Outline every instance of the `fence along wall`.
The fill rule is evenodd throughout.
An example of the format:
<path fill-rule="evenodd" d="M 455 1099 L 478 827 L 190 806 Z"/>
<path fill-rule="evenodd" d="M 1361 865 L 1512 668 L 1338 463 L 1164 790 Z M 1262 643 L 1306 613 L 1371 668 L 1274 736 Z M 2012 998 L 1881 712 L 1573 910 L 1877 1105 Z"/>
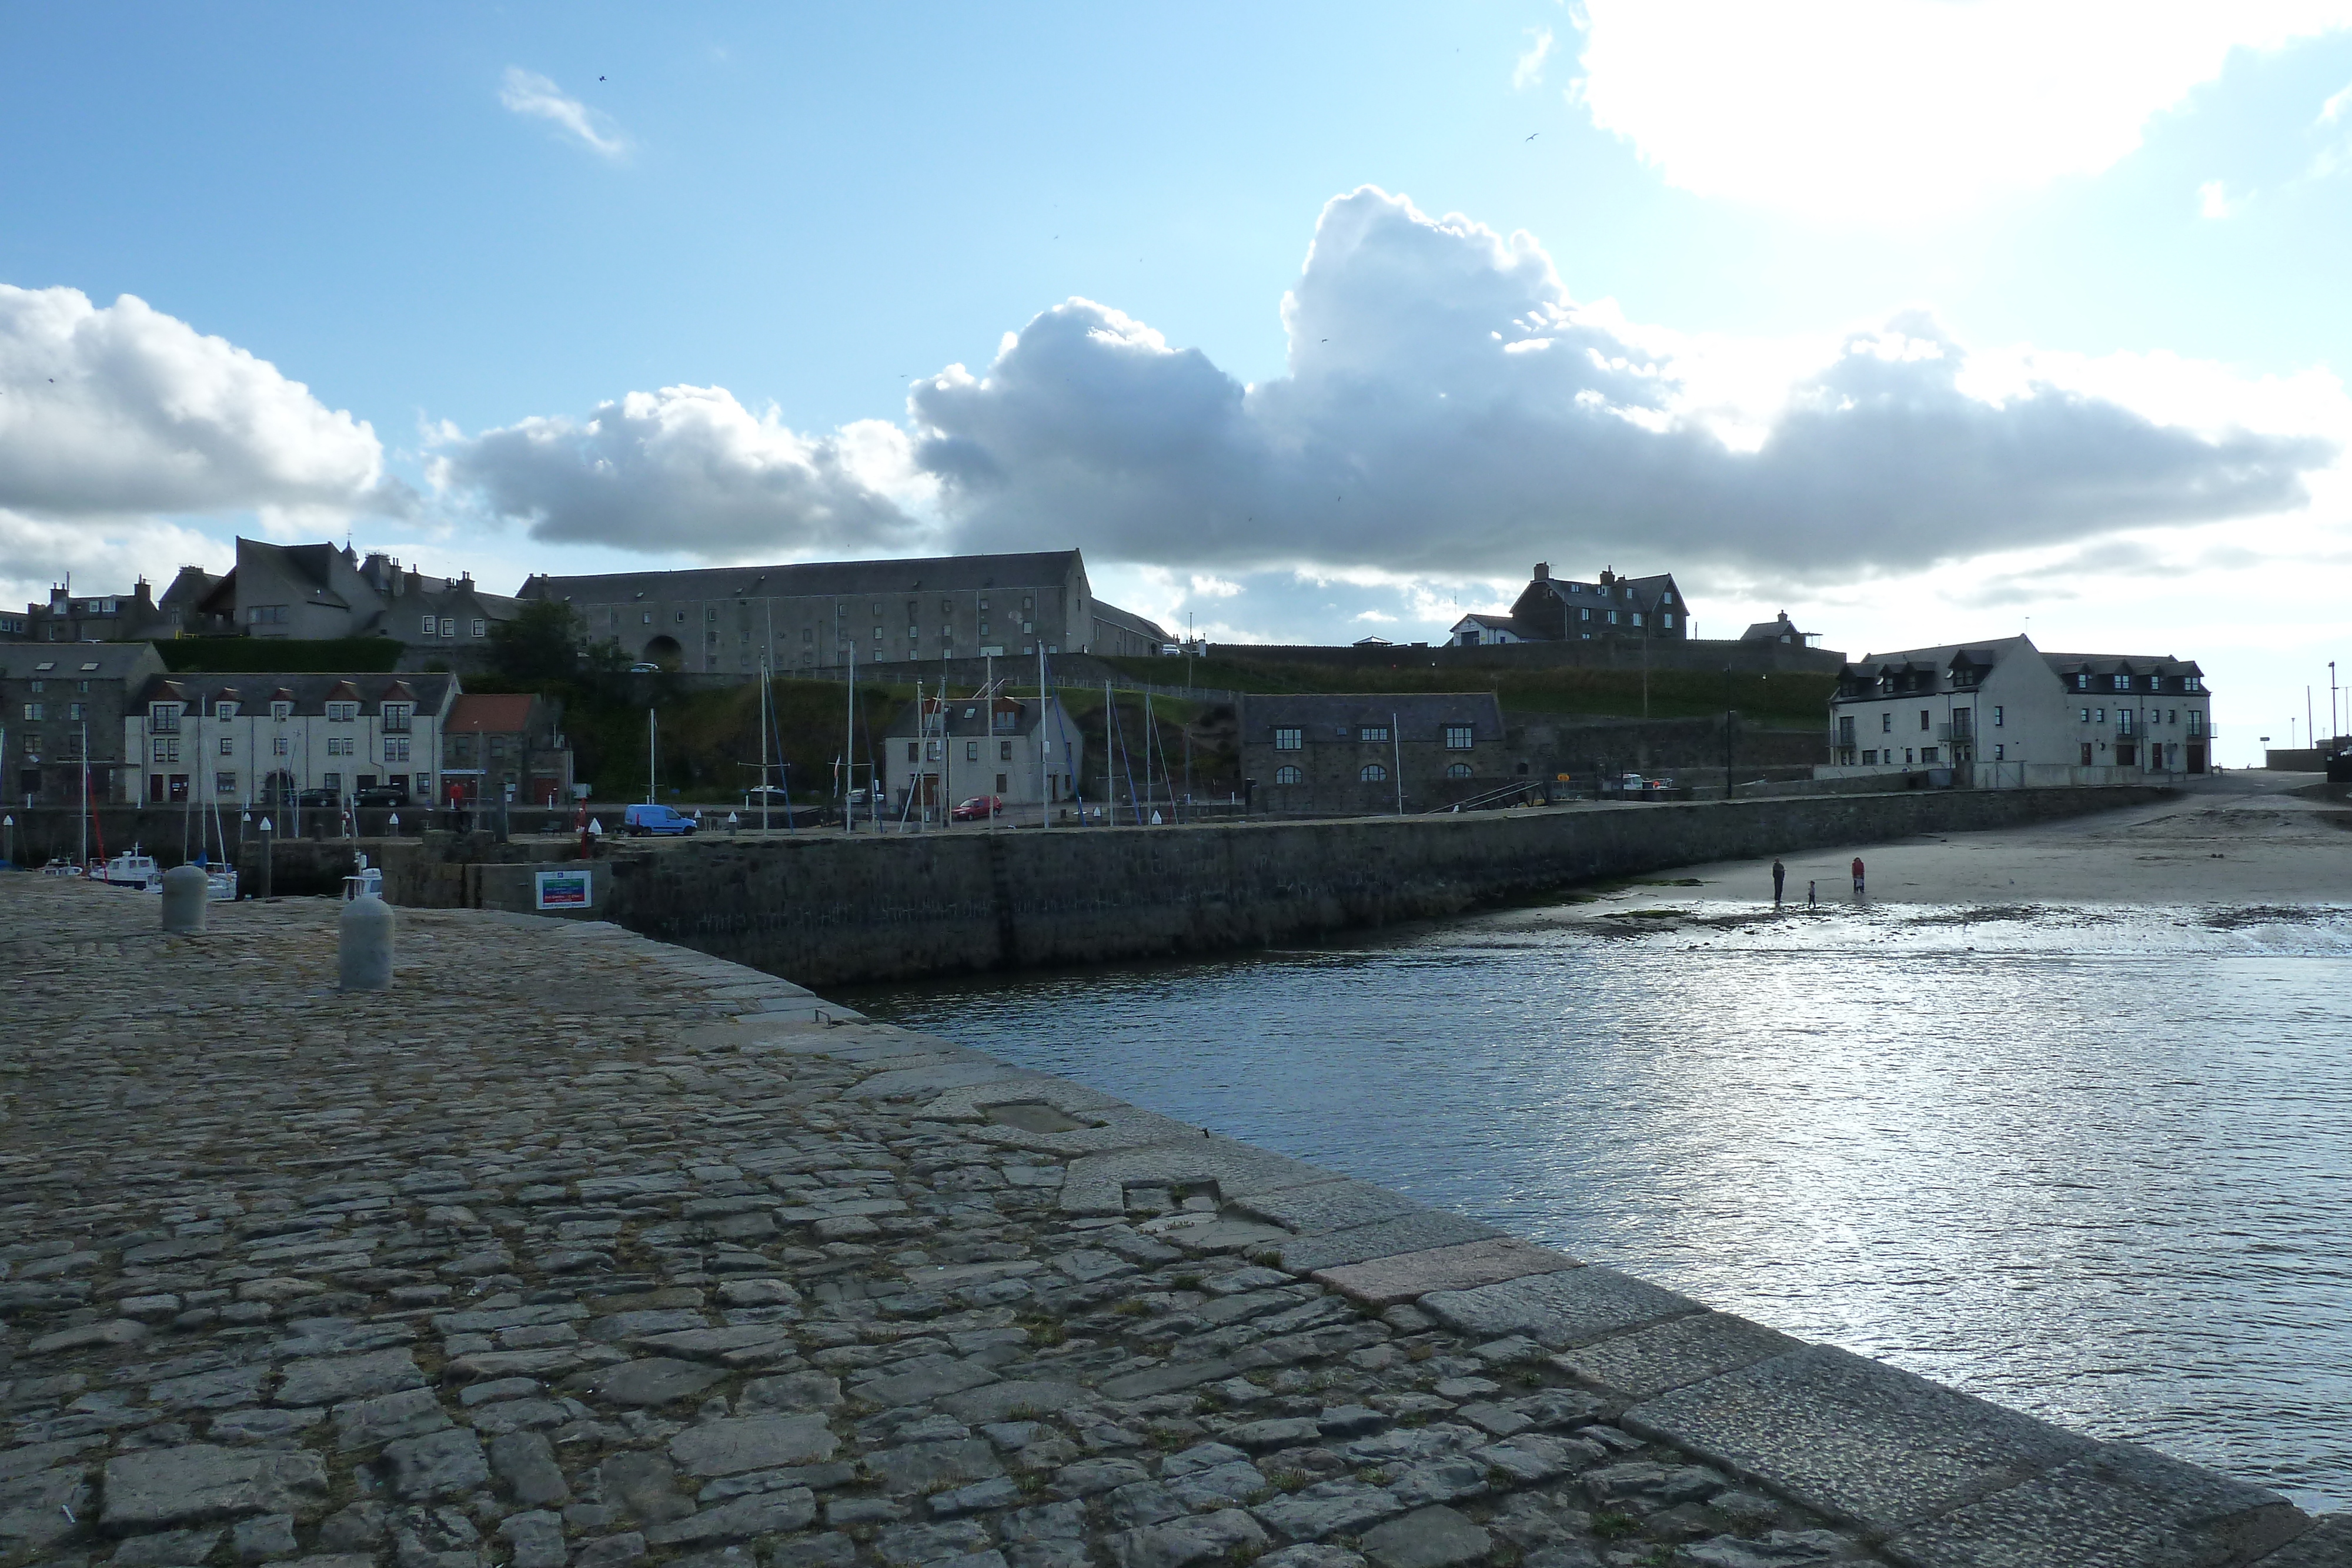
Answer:
<path fill-rule="evenodd" d="M 1486 901 L 1685 864 L 1945 831 L 1999 827 L 2149 802 L 2168 790 L 2123 789 L 1934 792 L 1337 821 L 889 837 L 699 840 L 649 848 L 624 846 L 600 865 L 593 916 L 819 988 L 964 970 L 1079 963 L 1251 946 L 1326 932 L 1454 913 Z M 530 847 L 432 839 L 384 846 L 388 896 L 397 904 L 529 910 L 533 894 Z"/>

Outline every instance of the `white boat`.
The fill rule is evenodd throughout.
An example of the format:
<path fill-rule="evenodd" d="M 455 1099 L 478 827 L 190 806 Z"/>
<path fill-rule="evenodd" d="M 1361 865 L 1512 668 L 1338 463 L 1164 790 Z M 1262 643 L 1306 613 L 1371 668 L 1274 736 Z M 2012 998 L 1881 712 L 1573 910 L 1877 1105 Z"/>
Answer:
<path fill-rule="evenodd" d="M 45 876 L 61 878 L 79 878 L 85 874 L 82 867 L 71 861 L 58 857 L 45 863 L 40 873 Z"/>
<path fill-rule="evenodd" d="M 160 891 L 162 872 L 154 858 L 142 852 L 135 842 L 131 850 L 118 854 L 105 862 L 96 878 L 110 885 L 134 887 L 145 890 Z"/>

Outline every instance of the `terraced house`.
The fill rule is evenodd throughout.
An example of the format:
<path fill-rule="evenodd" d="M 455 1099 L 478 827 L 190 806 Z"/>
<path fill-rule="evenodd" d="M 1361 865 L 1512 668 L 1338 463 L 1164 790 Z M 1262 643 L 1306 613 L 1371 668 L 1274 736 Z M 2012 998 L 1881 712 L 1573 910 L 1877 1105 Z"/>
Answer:
<path fill-rule="evenodd" d="M 1507 753 L 1507 737 L 1498 701 L 1492 692 L 1452 694 L 1245 695 L 1239 701 L 1238 720 L 1243 771 L 1256 782 L 1255 801 L 1271 811 L 1350 814 L 1395 812 L 1432 810 L 1507 785 L 1519 776 L 1518 765 Z"/>
<path fill-rule="evenodd" d="M 439 765 L 445 724 L 459 688 L 456 677 L 444 674 L 321 674 L 228 673 L 156 675 L 139 690 L 122 721 L 123 747 L 138 793 L 123 795 L 158 804 L 208 800 L 225 806 L 283 800 L 300 790 L 323 790 L 345 800 L 358 790 L 384 785 L 427 796 Z"/>
<path fill-rule="evenodd" d="M 1825 777 L 1949 768 L 1978 786 L 2126 782 L 2208 771 L 2212 737 L 2210 694 L 2198 664 L 2172 656 L 2044 653 L 2022 636 L 1868 655 L 1843 667 L 1830 708 L 1831 764 L 1815 771 Z"/>

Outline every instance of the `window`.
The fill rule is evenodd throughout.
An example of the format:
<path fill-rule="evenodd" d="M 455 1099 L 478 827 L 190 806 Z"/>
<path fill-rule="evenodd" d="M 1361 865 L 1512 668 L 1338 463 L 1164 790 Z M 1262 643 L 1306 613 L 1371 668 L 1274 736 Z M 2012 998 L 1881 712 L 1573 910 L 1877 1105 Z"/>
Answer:
<path fill-rule="evenodd" d="M 649 611 L 641 612 L 641 625 L 650 625 L 653 621 L 653 613 Z"/>
<path fill-rule="evenodd" d="M 872 630 L 872 640 L 877 643 L 883 641 L 885 633 L 883 626 L 876 625 Z"/>
<path fill-rule="evenodd" d="M 1388 770 L 1384 765 L 1378 763 L 1368 763 L 1360 770 L 1360 781 L 1366 783 L 1380 783 L 1387 781 Z"/>
<path fill-rule="evenodd" d="M 1864 749 L 1860 756 L 1863 765 L 1876 765 L 1878 758 L 1878 752 L 1874 749 Z"/>
<path fill-rule="evenodd" d="M 911 763 L 919 761 L 919 742 L 911 740 L 907 743 L 907 760 Z"/>
<path fill-rule="evenodd" d="M 2005 760 L 2005 748 L 2003 745 L 1996 744 L 1993 748 L 1993 760 L 1997 761 Z"/>
<path fill-rule="evenodd" d="M 1303 748 L 1303 730 L 1297 727 L 1277 727 L 1275 731 L 1274 746 L 1276 750 L 1296 750 Z"/>
<path fill-rule="evenodd" d="M 1588 607 L 1581 607 L 1579 611 L 1579 621 L 1590 622 L 1592 618 L 1592 611 Z"/>
<path fill-rule="evenodd" d="M 224 757 L 235 756 L 235 746 L 233 737 L 222 736 L 217 739 L 217 754 Z"/>
<path fill-rule="evenodd" d="M 1008 740 L 1000 742 L 1000 749 L 999 761 L 1010 761 L 1013 757 L 1013 743 Z"/>
<path fill-rule="evenodd" d="M 1034 610 L 1034 601 L 1033 597 L 1024 597 L 1022 602 L 1022 607 L 1024 612 Z"/>
<path fill-rule="evenodd" d="M 2179 722 L 2178 710 L 2167 709 L 2165 721 L 2168 726 L 2177 726 Z"/>
<path fill-rule="evenodd" d="M 325 716 L 331 722 L 345 723 L 357 721 L 359 705 L 355 702 L 330 702 L 325 705 Z"/>
<path fill-rule="evenodd" d="M 2117 732 L 2119 736 L 2129 736 L 2136 733 L 2136 710 L 2118 708 L 2116 714 Z"/>
<path fill-rule="evenodd" d="M 404 733 L 411 729 L 413 705 L 395 703 L 386 703 L 381 706 L 382 727 L 386 734 Z"/>
<path fill-rule="evenodd" d="M 966 744 L 966 761 L 974 762 L 979 761 L 979 742 L 975 740 L 968 740 Z"/>
<path fill-rule="evenodd" d="M 45 717 L 45 705 L 38 703 L 28 703 L 24 706 L 23 717 L 27 722 L 42 722 Z"/>
<path fill-rule="evenodd" d="M 215 717 L 222 719 L 230 719 L 237 716 L 240 705 L 236 701 L 225 700 L 215 703 Z"/>
<path fill-rule="evenodd" d="M 328 791 L 340 794 L 341 788 L 341 774 L 336 770 L 321 773 L 321 786 Z"/>
<path fill-rule="evenodd" d="M 2204 733 L 2204 713 L 2200 710 L 2190 709 L 2188 715 L 2188 734 L 2192 738 L 2201 737 Z"/>
<path fill-rule="evenodd" d="M 180 759 L 179 739 L 175 737 L 157 737 L 152 740 L 152 760 L 158 765 L 176 765 Z"/>
<path fill-rule="evenodd" d="M 428 614 L 422 617 L 421 634 L 429 637 L 435 635 L 439 622 L 436 616 Z"/>
<path fill-rule="evenodd" d="M 1952 713 L 1950 737 L 1956 740 L 1972 738 L 1973 729 L 1971 709 L 1955 709 Z"/>
<path fill-rule="evenodd" d="M 2126 692 L 2133 689 L 2133 676 L 2128 673 L 2120 673 L 2114 676 L 2114 689 L 2118 692 Z"/>
<path fill-rule="evenodd" d="M 1456 762 L 1449 765 L 1445 770 L 1445 776 L 1450 779 L 1460 779 L 1472 778 L 1475 771 L 1469 764 L 1463 762 Z"/>
<path fill-rule="evenodd" d="M 151 731 L 157 734 L 177 734 L 183 705 L 173 703 L 159 703 L 150 705 L 149 724 Z"/>
<path fill-rule="evenodd" d="M 272 606 L 254 606 L 247 609 L 247 624 L 284 624 L 287 621 L 288 607 L 283 605 Z"/>
<path fill-rule="evenodd" d="M 1675 617 L 1671 612 L 1660 614 L 1660 622 L 1663 629 L 1671 630 L 1675 625 Z"/>
<path fill-rule="evenodd" d="M 69 722 L 80 722 L 88 717 L 88 705 L 79 703 L 68 704 L 65 717 Z"/>
<path fill-rule="evenodd" d="M 1634 612 L 1630 616 L 1631 624 L 1639 628 L 1644 624 L 1644 617 L 1643 612 Z"/>
<path fill-rule="evenodd" d="M 2201 693 L 2203 689 L 2201 683 L 2201 675 L 2190 674 L 2183 677 L 2183 690 L 2191 693 Z"/>
<path fill-rule="evenodd" d="M 1475 742 L 1474 727 L 1466 725 L 1450 725 L 1444 727 L 1444 745 L 1446 749 L 1461 750 L 1473 748 Z"/>
<path fill-rule="evenodd" d="M 1891 733 L 1892 727 L 1892 711 L 1882 712 L 1882 733 Z"/>
<path fill-rule="evenodd" d="M 1918 728 L 1922 731 L 1926 731 L 1931 728 L 1931 710 L 1918 710 Z"/>
<path fill-rule="evenodd" d="M 353 737 L 346 736 L 330 736 L 327 740 L 326 747 L 327 754 L 331 757 L 353 755 Z"/>
<path fill-rule="evenodd" d="M 270 716 L 273 721 L 283 722 L 291 718 L 293 704 L 289 701 L 273 701 L 270 705 Z"/>
<path fill-rule="evenodd" d="M 480 638 L 486 636 L 487 628 L 485 620 L 481 618 L 476 618 L 471 621 L 472 637 Z"/>
<path fill-rule="evenodd" d="M 1614 609 L 1611 609 L 1606 613 L 1606 622 L 1611 625 L 1617 625 L 1620 622 L 1620 612 Z"/>
<path fill-rule="evenodd" d="M 1277 785 L 1294 786 L 1303 782 L 1303 771 L 1296 766 L 1286 765 L 1276 769 L 1275 781 Z"/>
<path fill-rule="evenodd" d="M 1931 765 L 1937 763 L 1938 759 L 1938 748 L 1931 746 L 1920 747 L 1920 759 L 1922 763 Z"/>
<path fill-rule="evenodd" d="M 2095 722 L 2103 724 L 2106 722 L 2107 710 L 2103 706 L 2093 709 Z"/>
<path fill-rule="evenodd" d="M 940 743 L 937 741 L 924 742 L 926 760 L 933 762 L 940 760 Z"/>
<path fill-rule="evenodd" d="M 215 791 L 217 796 L 233 797 L 237 794 L 237 775 L 235 771 L 224 771 L 215 772 Z"/>
<path fill-rule="evenodd" d="M 2091 677 L 2087 672 L 2078 673 L 2075 678 L 2075 688 L 2079 691 L 2086 691 L 2090 689 Z"/>
<path fill-rule="evenodd" d="M 456 621 L 454 617 L 442 617 L 439 622 L 439 635 L 446 637 L 454 637 L 456 633 Z"/>
<path fill-rule="evenodd" d="M 1996 706 L 1991 709 L 1992 716 L 1992 727 L 2004 727 L 2005 711 L 2001 706 Z"/>
<path fill-rule="evenodd" d="M 387 762 L 408 762 L 411 758 L 411 741 L 406 736 L 387 737 L 383 742 L 383 758 Z"/>
<path fill-rule="evenodd" d="M 1362 742 L 1370 743 L 1376 742 L 1384 743 L 1390 741 L 1390 728 L 1385 726 L 1366 726 L 1361 727 L 1360 738 Z"/>
<path fill-rule="evenodd" d="M 290 755 L 291 749 L 290 737 L 278 735 L 271 739 L 271 751 L 274 756 L 284 757 Z"/>

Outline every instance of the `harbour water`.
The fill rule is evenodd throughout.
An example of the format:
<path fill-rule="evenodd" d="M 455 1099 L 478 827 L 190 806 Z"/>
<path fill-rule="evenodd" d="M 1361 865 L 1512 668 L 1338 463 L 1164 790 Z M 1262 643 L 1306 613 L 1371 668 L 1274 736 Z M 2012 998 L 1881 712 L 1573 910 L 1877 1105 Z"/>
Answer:
<path fill-rule="evenodd" d="M 1664 915 L 1593 921 L 1586 909 L 1520 910 L 1328 947 L 1225 960 L 902 986 L 854 998 L 866 1010 L 1111 1092 L 1155 1110 L 1395 1188 L 1806 1337 L 1833 1343 L 2095 1435 L 2135 1440 L 2279 1490 L 2309 1509 L 2352 1507 L 2352 910 L 1882 906 L 1760 917 L 1752 908 L 1700 903 Z"/>

